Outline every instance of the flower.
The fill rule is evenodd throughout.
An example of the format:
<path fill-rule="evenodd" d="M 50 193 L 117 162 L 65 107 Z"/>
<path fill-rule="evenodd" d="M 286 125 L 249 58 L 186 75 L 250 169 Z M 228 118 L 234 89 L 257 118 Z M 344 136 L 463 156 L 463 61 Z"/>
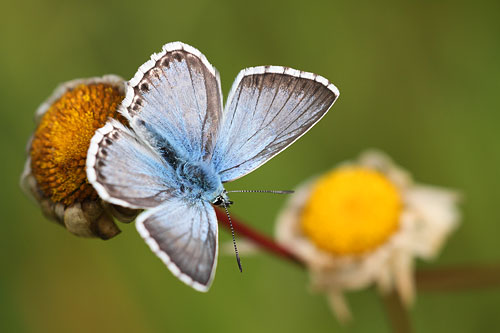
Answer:
<path fill-rule="evenodd" d="M 380 291 L 386 293 L 395 289 L 405 304 L 410 305 L 414 298 L 414 258 L 432 259 L 437 255 L 447 237 L 456 227 L 460 218 L 457 206 L 458 194 L 450 190 L 414 183 L 410 175 L 391 161 L 386 155 L 376 151 L 369 151 L 362 154 L 357 161 L 344 163 L 316 179 L 303 184 L 290 199 L 278 219 L 276 232 L 278 242 L 304 262 L 310 272 L 312 289 L 326 292 L 332 309 L 342 321 L 350 318 L 350 311 L 343 297 L 343 291 L 360 289 L 374 284 L 378 286 Z"/>
<path fill-rule="evenodd" d="M 131 221 L 137 212 L 124 208 L 105 204 L 99 197 L 87 179 L 85 168 L 88 147 L 95 131 L 106 123 L 110 117 L 125 121 L 123 117 L 116 110 L 124 97 L 125 83 L 123 79 L 114 75 L 108 75 L 101 78 L 78 79 L 61 84 L 53 93 L 38 109 L 35 115 L 36 129 L 27 146 L 28 156 L 21 179 L 21 188 L 38 202 L 45 216 L 65 226 L 70 232 L 79 236 L 110 238 L 120 233 L 111 216 L 112 215 L 125 222 Z"/>

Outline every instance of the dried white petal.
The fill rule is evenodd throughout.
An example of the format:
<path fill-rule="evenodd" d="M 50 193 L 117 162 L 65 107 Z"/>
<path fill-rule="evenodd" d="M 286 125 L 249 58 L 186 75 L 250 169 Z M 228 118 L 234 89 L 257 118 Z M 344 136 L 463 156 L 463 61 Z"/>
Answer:
<path fill-rule="evenodd" d="M 342 323 L 346 323 L 352 320 L 352 315 L 344 296 L 340 290 L 333 289 L 328 291 L 327 295 L 330 307 L 337 317 Z"/>

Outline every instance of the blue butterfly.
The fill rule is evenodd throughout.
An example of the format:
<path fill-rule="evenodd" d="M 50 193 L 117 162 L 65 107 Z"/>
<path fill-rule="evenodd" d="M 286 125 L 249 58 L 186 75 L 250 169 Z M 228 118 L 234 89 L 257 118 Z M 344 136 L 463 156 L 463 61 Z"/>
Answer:
<path fill-rule="evenodd" d="M 130 129 L 115 120 L 111 120 L 96 132 L 89 147 L 87 161 L 87 177 L 102 199 L 114 204 L 135 209 L 145 209 L 136 220 L 137 230 L 152 250 L 180 280 L 199 291 L 208 291 L 214 276 L 218 251 L 218 232 L 216 215 L 212 205 L 227 207 L 231 204 L 223 184 L 239 178 L 253 171 L 293 143 L 323 117 L 339 95 L 338 89 L 326 79 L 318 75 L 278 66 L 263 66 L 244 69 L 237 76 L 231 90 L 224 111 L 219 74 L 202 53 L 191 46 L 178 42 L 165 44 L 161 52 L 152 55 L 150 60 L 143 64 L 127 85 L 126 95 L 119 109 L 129 122 Z"/>

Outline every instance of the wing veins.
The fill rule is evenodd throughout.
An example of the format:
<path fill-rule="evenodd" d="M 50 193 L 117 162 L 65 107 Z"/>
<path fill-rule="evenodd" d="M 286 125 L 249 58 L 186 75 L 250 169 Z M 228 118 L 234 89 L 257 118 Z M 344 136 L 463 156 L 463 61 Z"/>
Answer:
<path fill-rule="evenodd" d="M 309 110 L 311 105 L 316 101 L 312 100 L 308 107 L 301 113 L 287 126 L 275 137 L 280 138 L 281 138 L 283 133 L 294 124 L 301 117 Z M 309 96 L 309 100 L 310 99 L 316 95 L 317 93 L 323 86 L 317 86 L 312 95 Z M 306 95 L 305 93 L 304 95 L 297 104 L 292 111 L 293 112 L 303 101 Z"/>
<path fill-rule="evenodd" d="M 266 127 L 270 125 L 279 115 L 292 97 L 292 93 L 290 93 L 287 98 L 285 102 L 278 112 L 275 115 L 267 124 Z M 306 96 L 306 94 L 304 94 L 292 109 L 292 110 L 289 111 L 288 114 L 292 114 L 298 106 L 303 100 Z M 299 80 L 295 80 L 295 84 L 294 85 L 293 90 L 294 92 L 296 85 L 301 81 Z"/>
<path fill-rule="evenodd" d="M 230 126 L 228 127 L 232 128 L 234 118 L 236 114 L 236 111 L 238 106 L 242 91 L 242 89 L 241 87 L 237 88 L 239 89 L 238 97 L 236 101 L 236 106 L 235 104 L 233 115 L 232 113 L 232 118 L 230 124 Z"/>
<path fill-rule="evenodd" d="M 197 106 L 198 112 L 198 116 L 201 123 L 201 111 L 202 111 L 198 101 L 198 97 L 195 89 L 194 84 L 191 67 L 186 58 L 186 63 L 188 70 L 191 82 L 191 87 L 193 91 L 194 98 Z M 205 78 L 205 75 L 202 76 Z M 205 117 L 206 119 L 206 114 Z"/>
<path fill-rule="evenodd" d="M 293 94 L 289 94 L 286 100 L 282 106 L 277 114 L 271 119 L 267 125 L 259 128 L 259 130 L 254 133 L 251 137 L 255 136 L 255 135 L 263 129 L 269 126 L 276 118 L 281 112 L 284 108 L 290 99 L 292 95 Z M 306 96 L 306 94 L 305 93 L 289 113 L 290 115 L 299 106 Z M 237 166 L 238 167 L 260 155 L 268 146 L 253 156 L 252 158 L 248 159 Z M 250 139 L 250 138 L 240 146 L 240 150 Z M 295 86 L 299 81 L 300 80 L 295 80 Z M 234 167 L 224 170 L 225 171 L 233 169 Z M 276 139 L 277 138 L 281 137 L 277 134 L 276 135 Z M 281 134 L 284 132 L 282 131 L 279 133 Z"/>
<path fill-rule="evenodd" d="M 204 254 L 201 250 L 205 247 L 203 246 L 204 247 L 199 247 L 199 254 L 197 258 L 198 258 L 195 271 L 194 272 L 195 277 L 199 271 L 200 266 L 199 263 L 200 263 L 202 258 Z M 200 211 L 199 213 L 200 217 L 200 221 L 204 220 L 203 219 L 202 212 Z M 204 241 L 203 244 L 204 246 L 206 243 L 206 241 Z M 207 236 L 207 241 L 208 239 L 208 234 Z"/>
<path fill-rule="evenodd" d="M 176 90 L 168 75 L 165 75 L 166 79 L 169 84 L 171 88 L 171 93 L 175 99 L 175 103 L 176 115 L 180 118 L 184 119 L 183 113 L 180 106 L 179 101 L 180 101 L 178 93 Z M 187 122 L 182 121 L 183 133 L 184 137 L 188 132 L 185 123 Z M 188 145 L 190 150 L 192 150 L 192 143 L 188 140 L 186 141 Z M 180 73 L 179 69 L 175 65 L 176 76 L 180 76 L 178 74 Z M 174 76 L 173 74 L 172 77 L 174 77 Z M 187 65 L 187 60 L 186 63 Z"/>
<path fill-rule="evenodd" d="M 254 118 L 256 110 L 257 110 L 257 106 L 259 102 L 261 96 L 263 84 L 264 82 L 264 77 L 263 77 L 259 85 L 259 90 L 255 105 L 253 110 L 252 119 Z M 255 77 L 257 77 L 256 75 Z"/>
<path fill-rule="evenodd" d="M 289 94 L 282 106 L 269 122 L 264 126 L 262 126 L 265 121 L 270 110 L 279 91 L 279 89 L 278 89 L 280 85 L 278 85 L 274 96 L 270 106 L 269 107 L 263 120 L 261 125 L 258 129 L 258 130 L 253 133 L 240 148 L 247 142 L 252 138 L 262 131 L 262 130 L 270 125 L 282 111 L 290 99 L 292 95 L 293 94 Z M 282 79 L 285 75 L 280 75 L 280 84 L 282 80 Z M 294 89 L 296 84 L 297 86 L 298 80 L 295 80 L 295 84 Z M 292 109 L 292 113 L 293 111 L 295 109 Z"/>
<path fill-rule="evenodd" d="M 274 103 L 274 102 L 279 91 L 279 87 L 281 86 L 281 82 L 283 79 L 284 75 L 280 75 L 280 80 L 278 84 L 277 89 L 275 89 L 275 92 L 272 100 L 267 111 L 266 110 L 266 114 L 261 123 L 258 131 L 260 131 L 263 126 L 264 122 L 265 122 L 271 108 Z M 287 99 L 280 110 L 278 110 L 278 113 L 282 111 L 281 110 L 287 102 L 290 97 L 287 98 Z M 273 82 L 274 83 L 276 80 L 273 81 Z"/>
<path fill-rule="evenodd" d="M 244 164 L 260 155 L 270 147 L 268 146 L 267 146 L 256 154 L 250 158 L 230 168 L 225 169 L 219 172 L 223 173 L 232 169 L 239 167 Z M 310 109 L 308 108 L 302 112 L 299 116 L 284 129 L 278 134 L 277 133 L 276 138 L 283 138 L 282 134 L 298 119 L 303 115 Z M 299 101 L 290 112 L 290 114 L 302 103 L 306 96 L 306 94 L 303 95 Z M 311 97 L 315 96 L 322 86 L 318 86 L 314 91 L 314 93 L 307 97 Z M 311 103 L 311 106 L 314 102 L 314 99 Z M 283 139 L 280 143 L 284 142 Z M 276 146 L 278 145 L 273 145 Z"/>

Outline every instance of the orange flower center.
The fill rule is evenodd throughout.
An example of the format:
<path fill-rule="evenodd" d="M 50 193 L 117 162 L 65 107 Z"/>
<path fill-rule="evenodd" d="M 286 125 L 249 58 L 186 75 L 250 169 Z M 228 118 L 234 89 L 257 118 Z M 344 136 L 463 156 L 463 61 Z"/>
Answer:
<path fill-rule="evenodd" d="M 382 244 L 398 229 L 402 205 L 400 195 L 394 184 L 381 173 L 367 168 L 355 167 L 343 167 L 326 174 L 317 181 L 303 210 L 301 220 L 302 229 L 305 234 L 318 248 L 337 255 L 344 255 L 361 254 L 373 249 Z"/>
<path fill-rule="evenodd" d="M 32 171 L 42 192 L 54 202 L 61 202 L 66 205 L 85 200 L 97 198 L 97 194 L 87 180 L 85 167 L 87 154 L 91 139 L 97 129 L 103 126 L 109 118 L 117 118 L 123 121 L 123 117 L 117 113 L 117 108 L 124 96 L 117 88 L 109 84 L 83 84 L 67 92 L 49 108 L 42 118 L 33 138 L 30 151 Z"/>

